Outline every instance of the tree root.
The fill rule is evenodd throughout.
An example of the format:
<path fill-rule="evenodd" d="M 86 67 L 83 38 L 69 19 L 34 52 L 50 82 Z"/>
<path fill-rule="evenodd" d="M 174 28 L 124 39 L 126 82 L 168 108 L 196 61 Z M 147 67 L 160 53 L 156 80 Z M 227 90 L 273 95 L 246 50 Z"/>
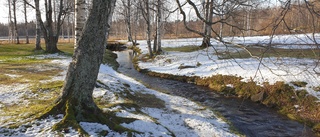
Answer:
<path fill-rule="evenodd" d="M 68 132 L 70 127 L 74 129 L 79 132 L 80 135 L 88 135 L 88 133 L 80 126 L 79 122 L 94 122 L 103 124 L 107 125 L 110 129 L 120 133 L 126 132 L 130 133 L 134 132 L 138 133 L 139 132 L 129 129 L 128 129 L 120 125 L 123 121 L 134 121 L 133 119 L 123 118 L 119 118 L 112 114 L 109 114 L 105 113 L 97 107 L 83 110 L 81 115 L 86 116 L 81 119 L 77 118 L 76 107 L 74 104 L 70 103 L 70 99 L 64 103 L 63 101 L 57 103 L 53 106 L 49 108 L 42 114 L 35 119 L 42 119 L 46 118 L 51 115 L 65 114 L 62 120 L 54 125 L 52 128 L 55 131 L 61 131 Z M 86 107 L 81 106 L 84 108 Z M 91 111 L 94 110 L 94 112 Z"/>

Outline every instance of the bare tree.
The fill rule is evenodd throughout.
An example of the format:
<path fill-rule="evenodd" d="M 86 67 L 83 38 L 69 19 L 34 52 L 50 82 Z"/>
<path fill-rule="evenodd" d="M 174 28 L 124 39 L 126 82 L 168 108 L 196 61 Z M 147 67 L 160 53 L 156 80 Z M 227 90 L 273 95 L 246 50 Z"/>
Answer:
<path fill-rule="evenodd" d="M 41 21 L 42 23 L 41 18 L 41 16 L 39 4 L 39 0 L 34 0 L 35 4 L 36 16 L 36 42 L 35 46 L 36 44 L 35 50 L 42 50 L 41 45 Z"/>
<path fill-rule="evenodd" d="M 17 1 L 18 0 L 12 0 L 12 6 L 13 10 L 12 8 L 13 12 L 14 26 L 14 30 L 15 42 L 16 44 L 20 44 L 18 31 L 17 24 L 17 18 L 16 14 L 17 8 L 16 10 L 17 3 L 16 5 Z"/>
<path fill-rule="evenodd" d="M 163 2 L 165 1 L 161 0 L 157 0 L 156 11 L 157 22 L 156 23 L 156 34 L 155 38 L 154 43 L 156 43 L 154 48 L 154 52 L 159 53 L 162 51 L 161 47 L 162 31 L 162 15 L 163 11 L 162 6 L 163 8 Z"/>
<path fill-rule="evenodd" d="M 65 6 L 64 4 L 64 0 L 59 0 L 58 6 L 59 12 L 58 10 L 57 20 L 55 23 L 53 20 L 53 9 L 52 0 L 46 0 L 44 1 L 45 11 L 45 15 L 46 19 L 44 23 L 41 17 L 41 12 L 39 2 L 39 0 L 34 0 L 35 4 L 35 6 L 29 3 L 27 4 L 29 5 L 36 10 L 36 14 L 37 26 L 39 25 L 41 27 L 41 31 L 43 35 L 45 42 L 46 47 L 45 52 L 50 53 L 54 53 L 59 52 L 58 47 L 57 49 L 57 44 L 59 37 L 61 29 L 62 24 L 63 26 L 64 19 L 71 8 L 69 7 L 71 6 Z M 37 48 L 37 43 L 36 46 Z M 23 0 L 25 1 L 27 0 Z"/>
<path fill-rule="evenodd" d="M 151 21 L 150 4 L 149 0 L 142 0 L 140 3 L 140 8 L 142 12 L 143 17 L 146 22 L 147 27 L 146 31 L 147 37 L 147 44 L 150 58 L 151 57 L 153 57 L 153 52 L 151 46 Z"/>
<path fill-rule="evenodd" d="M 106 39 L 108 32 L 110 28 L 112 16 L 114 9 L 116 0 L 93 0 L 92 8 L 90 9 L 90 13 L 87 21 L 83 29 L 83 32 L 79 40 L 78 45 L 73 56 L 73 61 L 70 63 L 65 81 L 62 94 L 56 101 L 56 103 L 47 113 L 42 116 L 45 117 L 51 114 L 58 114 L 63 113 L 65 118 L 54 126 L 60 129 L 71 126 L 82 129 L 77 122 L 83 121 L 92 122 L 99 122 L 107 125 L 111 128 L 115 127 L 110 121 L 97 106 L 94 102 L 92 95 L 94 87 L 96 83 L 97 78 L 100 66 L 102 61 L 106 46 Z"/>
<path fill-rule="evenodd" d="M 13 34 L 14 36 L 13 32 L 13 28 L 12 15 L 11 0 L 8 0 L 8 23 L 9 37 L 9 42 L 12 43 L 13 43 Z"/>
<path fill-rule="evenodd" d="M 211 33 L 211 29 L 213 13 L 213 0 L 207 0 L 205 1 L 203 0 L 202 3 L 204 14 L 204 19 L 208 22 L 204 22 L 204 32 L 203 30 L 204 35 L 201 47 L 208 47 L 212 44 L 210 43 Z"/>
<path fill-rule="evenodd" d="M 29 40 L 28 27 L 27 12 L 27 2 L 24 1 L 23 3 L 24 7 L 24 12 L 25 26 L 25 30 L 26 44 L 29 44 Z"/>
<path fill-rule="evenodd" d="M 132 0 L 121 0 L 121 6 L 124 8 L 120 11 L 121 13 L 119 14 L 123 15 L 126 25 L 127 38 L 129 42 L 133 42 L 132 34 L 132 30 L 131 26 L 132 26 L 131 22 L 132 6 L 133 5 L 135 5 L 132 2 Z"/>

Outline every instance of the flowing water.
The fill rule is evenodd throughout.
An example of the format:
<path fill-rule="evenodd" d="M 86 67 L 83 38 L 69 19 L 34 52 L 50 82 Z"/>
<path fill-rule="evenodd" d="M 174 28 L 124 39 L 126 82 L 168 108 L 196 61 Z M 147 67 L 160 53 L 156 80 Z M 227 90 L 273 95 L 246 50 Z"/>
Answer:
<path fill-rule="evenodd" d="M 152 88 L 156 90 L 174 95 L 181 96 L 190 99 L 199 103 L 211 109 L 219 112 L 224 117 L 231 122 L 236 129 L 241 133 L 249 137 L 300 137 L 304 136 L 307 137 L 311 137 L 315 136 L 312 132 L 310 128 L 303 124 L 290 120 L 284 116 L 277 113 L 274 109 L 268 108 L 260 104 L 253 102 L 249 100 L 244 100 L 239 98 L 233 97 L 225 97 L 214 92 L 206 87 L 199 86 L 189 83 L 149 76 L 145 74 L 137 72 L 133 67 L 131 60 L 133 55 L 132 51 L 127 51 L 117 52 L 118 58 L 117 60 L 120 65 L 118 71 L 137 80 L 142 82 L 148 87 Z"/>

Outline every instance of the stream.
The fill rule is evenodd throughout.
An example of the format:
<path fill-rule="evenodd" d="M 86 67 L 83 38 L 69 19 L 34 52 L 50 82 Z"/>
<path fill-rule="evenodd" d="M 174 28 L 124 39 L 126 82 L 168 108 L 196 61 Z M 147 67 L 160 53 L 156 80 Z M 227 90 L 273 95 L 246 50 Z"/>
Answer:
<path fill-rule="evenodd" d="M 206 107 L 218 112 L 224 117 L 231 122 L 234 127 L 241 133 L 249 137 L 300 137 L 304 136 L 307 137 L 311 137 L 315 136 L 311 129 L 305 125 L 295 121 L 293 121 L 284 116 L 277 113 L 274 109 L 266 107 L 258 103 L 253 102 L 249 100 L 244 100 L 239 98 L 233 97 L 226 97 L 214 92 L 206 87 L 199 86 L 189 83 L 182 82 L 173 80 L 164 79 L 157 77 L 153 77 L 146 74 L 140 73 L 134 69 L 131 61 L 133 56 L 132 51 L 128 50 L 127 51 L 115 52 L 118 56 L 117 60 L 120 65 L 118 71 L 141 82 L 147 86 L 158 91 L 164 92 L 173 95 L 184 97 L 199 103 Z"/>

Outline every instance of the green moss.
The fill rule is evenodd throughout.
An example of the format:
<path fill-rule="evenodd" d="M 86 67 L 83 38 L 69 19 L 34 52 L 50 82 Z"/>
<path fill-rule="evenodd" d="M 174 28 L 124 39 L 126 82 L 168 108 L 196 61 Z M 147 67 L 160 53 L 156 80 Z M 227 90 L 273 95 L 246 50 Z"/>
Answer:
<path fill-rule="evenodd" d="M 80 134 L 84 135 L 88 135 L 89 134 L 85 132 L 82 128 L 77 121 L 75 117 L 75 113 L 71 105 L 68 100 L 68 103 L 67 101 L 66 106 L 65 115 L 63 119 L 52 127 L 53 130 L 57 130 L 59 131 L 66 130 L 70 127 L 72 127 L 72 128 L 77 130 Z"/>

